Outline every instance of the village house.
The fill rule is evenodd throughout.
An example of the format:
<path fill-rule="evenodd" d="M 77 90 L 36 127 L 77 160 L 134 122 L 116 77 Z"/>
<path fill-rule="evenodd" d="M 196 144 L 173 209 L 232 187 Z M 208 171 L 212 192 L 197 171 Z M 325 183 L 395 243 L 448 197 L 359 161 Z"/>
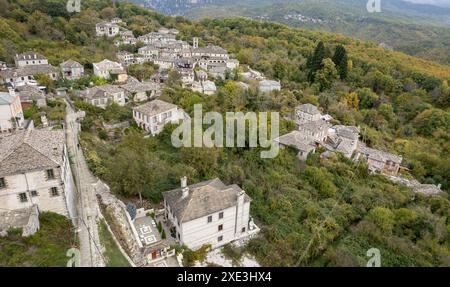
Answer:
<path fill-rule="evenodd" d="M 107 104 L 116 103 L 120 106 L 124 106 L 126 103 L 125 95 L 125 91 L 118 86 L 114 85 L 107 84 L 105 85 L 92 87 L 78 93 L 79 97 L 83 99 L 84 101 L 97 107 L 106 108 Z"/>
<path fill-rule="evenodd" d="M 224 49 L 218 46 L 213 45 L 209 44 L 208 46 L 204 47 L 198 47 L 193 49 L 192 53 L 192 57 L 200 59 L 205 59 L 214 58 L 223 60 L 227 60 L 229 57 L 228 52 Z"/>
<path fill-rule="evenodd" d="M 128 66 L 128 65 L 136 63 L 135 62 L 135 58 L 134 54 L 131 53 L 127 51 L 121 51 L 117 53 L 116 56 L 120 63 L 121 64 L 124 66 Z"/>
<path fill-rule="evenodd" d="M 331 125 L 326 122 L 322 120 L 317 120 L 319 121 L 313 121 L 304 123 L 298 126 L 298 130 L 303 134 L 311 138 L 315 141 L 319 143 L 322 143 L 326 141 L 328 136 L 328 132 Z"/>
<path fill-rule="evenodd" d="M 37 205 L 40 211 L 51 211 L 72 218 L 76 217 L 74 186 L 65 139 L 65 134 L 63 130 L 52 131 L 44 130 L 26 130 L 0 138 L 0 194 L 0 210 L 19 210 Z"/>
<path fill-rule="evenodd" d="M 297 158 L 302 161 L 305 161 L 310 153 L 315 153 L 317 146 L 313 138 L 299 131 L 295 130 L 291 132 L 273 140 L 282 148 L 286 148 L 287 147 L 292 148 L 298 151 Z"/>
<path fill-rule="evenodd" d="M 212 95 L 217 92 L 217 88 L 214 82 L 212 81 L 207 80 L 202 82 L 201 82 L 203 89 L 203 93 L 207 95 Z"/>
<path fill-rule="evenodd" d="M 329 150 L 334 152 L 338 152 L 342 154 L 347 158 L 351 158 L 358 147 L 359 133 L 359 128 L 354 126 L 336 125 L 329 129 L 328 133 L 328 137 L 324 146 Z"/>
<path fill-rule="evenodd" d="M 321 114 L 316 106 L 308 103 L 307 104 L 303 104 L 296 107 L 295 110 L 295 120 L 297 124 L 301 124 L 309 122 L 316 121 L 320 120 L 321 116 Z"/>
<path fill-rule="evenodd" d="M 0 133 L 11 132 L 12 130 L 22 128 L 24 124 L 24 116 L 22 108 L 20 96 L 12 89 L 10 89 L 9 92 L 0 92 Z"/>
<path fill-rule="evenodd" d="M 126 84 L 120 86 L 125 92 L 126 99 L 131 101 L 138 102 L 146 101 L 150 98 L 156 97 L 160 92 L 160 85 L 152 82 L 141 82 L 134 78 L 132 80 L 128 80 Z"/>
<path fill-rule="evenodd" d="M 281 90 L 281 86 L 280 82 L 271 80 L 263 80 L 259 82 L 259 90 L 263 93 L 269 93 L 275 91 L 279 91 Z"/>
<path fill-rule="evenodd" d="M 95 76 L 106 79 L 114 79 L 118 82 L 125 82 L 127 79 L 127 74 L 125 70 L 121 64 L 107 59 L 104 59 L 104 60 L 98 63 L 93 63 L 93 71 Z"/>
<path fill-rule="evenodd" d="M 41 89 L 36 86 L 24 85 L 25 86 L 20 86 L 16 88 L 18 94 L 21 102 L 22 108 L 28 108 L 32 106 L 34 103 L 37 107 L 41 108 L 47 106 L 45 93 Z"/>
<path fill-rule="evenodd" d="M 177 68 L 176 71 L 180 74 L 181 78 L 181 81 L 183 85 L 188 85 L 193 83 L 195 78 L 195 75 L 193 70 L 189 68 Z"/>
<path fill-rule="evenodd" d="M 133 108 L 133 117 L 139 127 L 140 127 L 153 135 L 159 134 L 163 129 L 166 124 L 171 123 L 176 123 L 180 120 L 190 117 L 184 112 L 184 110 L 173 104 L 160 100 L 154 100 L 139 106 Z"/>
<path fill-rule="evenodd" d="M 72 60 L 68 60 L 60 64 L 60 67 L 62 75 L 64 79 L 73 80 L 75 80 L 80 78 L 84 76 L 84 68 L 81 64 L 77 62 Z"/>
<path fill-rule="evenodd" d="M 112 37 L 114 37 L 119 34 L 120 28 L 120 26 L 116 23 L 108 22 L 104 21 L 96 24 L 96 36 L 99 37 L 105 36 L 109 38 Z"/>
<path fill-rule="evenodd" d="M 208 78 L 208 73 L 203 70 L 196 70 L 195 73 L 196 77 L 198 81 L 206 81 Z"/>
<path fill-rule="evenodd" d="M 160 70 L 168 70 L 174 68 L 176 59 L 172 58 L 168 58 L 158 57 L 159 58 L 155 58 L 153 61 L 154 64 L 158 65 Z"/>
<path fill-rule="evenodd" d="M 0 84 L 5 84 L 10 86 L 15 87 L 26 85 L 37 85 L 37 81 L 35 80 L 34 76 L 38 74 L 44 74 L 48 76 L 52 80 L 58 80 L 60 72 L 58 68 L 52 66 L 47 64 L 43 64 L 39 65 L 30 65 L 24 66 L 20 68 L 10 69 L 0 71 Z"/>
<path fill-rule="evenodd" d="M 8 235 L 8 231 L 12 229 L 20 229 L 22 237 L 27 237 L 32 235 L 36 233 L 40 228 L 39 217 L 39 211 L 37 205 L 32 206 L 23 208 L 24 209 L 10 210 L 5 211 L 0 209 L 0 237 Z"/>
<path fill-rule="evenodd" d="M 48 60 L 42 55 L 38 53 L 31 51 L 20 54 L 16 54 L 14 58 L 15 64 L 17 68 L 21 68 L 26 66 L 39 65 L 48 65 Z"/>
<path fill-rule="evenodd" d="M 141 55 L 148 61 L 155 58 L 159 56 L 159 49 L 156 47 L 152 45 L 148 45 L 138 49 L 138 54 Z"/>
<path fill-rule="evenodd" d="M 218 178 L 202 182 L 188 186 L 186 177 L 182 177 L 180 188 L 169 191 L 163 193 L 166 220 L 171 224 L 175 236 L 178 241 L 192 249 L 197 249 L 206 244 L 210 244 L 214 248 L 219 247 L 241 238 L 257 233 L 260 229 L 254 224 L 250 214 L 250 208 L 251 198 L 237 185 L 226 185 Z"/>
<path fill-rule="evenodd" d="M 376 173 L 380 173 L 390 175 L 397 175 L 400 168 L 400 163 L 401 165 L 403 159 L 402 156 L 395 155 L 387 152 L 369 148 L 360 143 L 355 159 L 356 160 L 362 159 L 366 160 L 368 165 L 368 169 L 372 172 Z"/>
<path fill-rule="evenodd" d="M 121 38 L 115 41 L 115 45 L 118 47 L 121 45 L 135 45 L 137 42 L 137 40 L 134 35 L 133 32 L 127 29 L 121 28 L 119 33 L 120 37 Z"/>

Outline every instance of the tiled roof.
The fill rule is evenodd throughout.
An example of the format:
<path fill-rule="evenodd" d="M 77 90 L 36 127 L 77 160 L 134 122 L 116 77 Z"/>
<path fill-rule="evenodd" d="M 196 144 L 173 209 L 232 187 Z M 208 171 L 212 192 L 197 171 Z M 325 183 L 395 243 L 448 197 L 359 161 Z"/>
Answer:
<path fill-rule="evenodd" d="M 43 65 L 30 65 L 19 68 L 13 69 L 8 69 L 1 71 L 0 72 L 0 76 L 4 78 L 18 77 L 27 76 L 32 76 L 41 73 L 49 74 L 50 73 L 58 73 L 59 70 L 57 68 L 47 64 Z"/>
<path fill-rule="evenodd" d="M 179 188 L 162 193 L 167 204 L 169 205 L 172 212 L 179 222 L 186 222 L 209 215 L 233 206 L 237 205 L 238 194 L 244 191 L 237 185 L 231 185 L 227 186 L 218 178 L 212 180 L 206 181 L 189 186 L 189 194 L 183 198 L 181 188 Z M 245 194 L 245 201 L 248 202 L 251 200 L 249 196 Z"/>
<path fill-rule="evenodd" d="M 4 137 L 0 138 L 0 175 L 16 174 L 18 173 L 54 167 L 58 166 L 62 164 L 63 153 L 65 141 L 65 136 L 64 131 L 31 130 L 23 131 Z"/>

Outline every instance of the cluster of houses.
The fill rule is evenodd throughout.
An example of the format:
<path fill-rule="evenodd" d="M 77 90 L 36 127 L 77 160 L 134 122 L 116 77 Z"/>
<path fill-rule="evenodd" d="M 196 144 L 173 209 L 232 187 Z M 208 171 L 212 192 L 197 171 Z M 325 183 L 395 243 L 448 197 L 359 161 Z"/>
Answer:
<path fill-rule="evenodd" d="M 366 147 L 364 143 L 359 140 L 360 136 L 360 128 L 355 126 L 335 125 L 330 125 L 331 116 L 327 115 L 322 115 L 318 108 L 311 104 L 303 104 L 295 108 L 295 112 L 294 119 L 296 123 L 297 129 L 274 140 L 282 147 L 291 147 L 298 151 L 298 158 L 304 162 L 309 154 L 316 152 L 317 148 L 322 147 L 327 151 L 321 155 L 325 156 L 331 152 L 337 152 L 355 160 L 363 159 L 367 162 L 369 170 L 372 172 L 390 175 L 397 175 L 402 161 L 402 157 L 383 151 Z"/>

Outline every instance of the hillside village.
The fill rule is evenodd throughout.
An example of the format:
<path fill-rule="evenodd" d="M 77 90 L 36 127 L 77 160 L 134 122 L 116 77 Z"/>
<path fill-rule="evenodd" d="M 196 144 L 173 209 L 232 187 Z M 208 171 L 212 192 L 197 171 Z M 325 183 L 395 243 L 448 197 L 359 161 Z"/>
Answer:
<path fill-rule="evenodd" d="M 92 63 L 81 63 L 69 58 L 56 65 L 51 65 L 46 54 L 29 49 L 13 56 L 14 66 L 3 64 L 0 69 L 0 84 L 4 87 L 0 94 L 0 224 L 0 236 L 7 236 L 11 229 L 20 229 L 23 237 L 33 236 L 40 228 L 39 213 L 52 212 L 64 216 L 79 228 L 82 257 L 89 252 L 97 253 L 93 259 L 82 259 L 82 265 L 104 266 L 108 263 L 98 250 L 101 245 L 97 222 L 104 222 L 123 256 L 131 266 L 167 267 L 194 264 L 190 259 L 196 251 L 217 250 L 229 245 L 240 248 L 261 234 L 265 224 L 257 217 L 262 210 L 252 207 L 255 200 L 259 205 L 261 199 L 254 199 L 244 185 L 238 170 L 221 178 L 213 177 L 201 180 L 187 171 L 183 174 L 177 174 L 178 188 L 166 187 L 158 203 L 151 202 L 140 195 L 131 200 L 113 191 L 117 188 L 103 178 L 93 162 L 96 146 L 87 144 L 92 129 L 108 146 L 114 139 L 117 143 L 132 130 L 140 131 L 139 138 L 159 141 L 168 135 L 167 131 L 191 117 L 192 106 L 181 105 L 168 101 L 166 94 L 176 80 L 182 89 L 190 90 L 197 97 L 207 98 L 218 94 L 225 81 L 242 90 L 256 89 L 258 93 L 277 96 L 282 90 L 288 90 L 279 79 L 267 77 L 255 68 L 241 63 L 224 48 L 194 37 L 186 41 L 182 31 L 164 26 L 137 37 L 122 18 L 115 17 L 95 24 L 97 40 L 110 41 L 119 49 L 115 57 Z M 409 190 L 418 196 L 437 197 L 445 194 L 440 185 L 419 182 L 410 175 L 404 163 L 404 156 L 388 150 L 373 148 L 359 125 L 346 125 L 335 119 L 335 114 L 325 114 L 317 103 L 304 102 L 288 109 L 285 118 L 288 126 L 278 138 L 273 139 L 283 150 L 295 153 L 296 162 L 291 165 L 310 166 L 313 159 L 321 160 L 334 159 L 366 168 L 368 175 L 378 176 Z M 134 71 L 139 68 L 152 70 L 151 75 L 139 79 Z M 85 78 L 89 79 L 87 85 L 72 85 Z M 72 83 L 68 87 L 58 83 Z M 86 128 L 88 120 L 93 122 Z"/>

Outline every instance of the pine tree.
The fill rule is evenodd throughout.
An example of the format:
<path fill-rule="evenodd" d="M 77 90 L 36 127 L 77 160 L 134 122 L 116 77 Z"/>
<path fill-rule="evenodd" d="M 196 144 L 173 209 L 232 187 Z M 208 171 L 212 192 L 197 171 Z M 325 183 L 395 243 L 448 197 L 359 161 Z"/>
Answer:
<path fill-rule="evenodd" d="M 332 59 L 335 64 L 339 74 L 341 80 L 343 80 L 347 78 L 348 70 L 348 59 L 346 50 L 343 45 L 338 45 L 336 47 L 334 55 Z"/>

